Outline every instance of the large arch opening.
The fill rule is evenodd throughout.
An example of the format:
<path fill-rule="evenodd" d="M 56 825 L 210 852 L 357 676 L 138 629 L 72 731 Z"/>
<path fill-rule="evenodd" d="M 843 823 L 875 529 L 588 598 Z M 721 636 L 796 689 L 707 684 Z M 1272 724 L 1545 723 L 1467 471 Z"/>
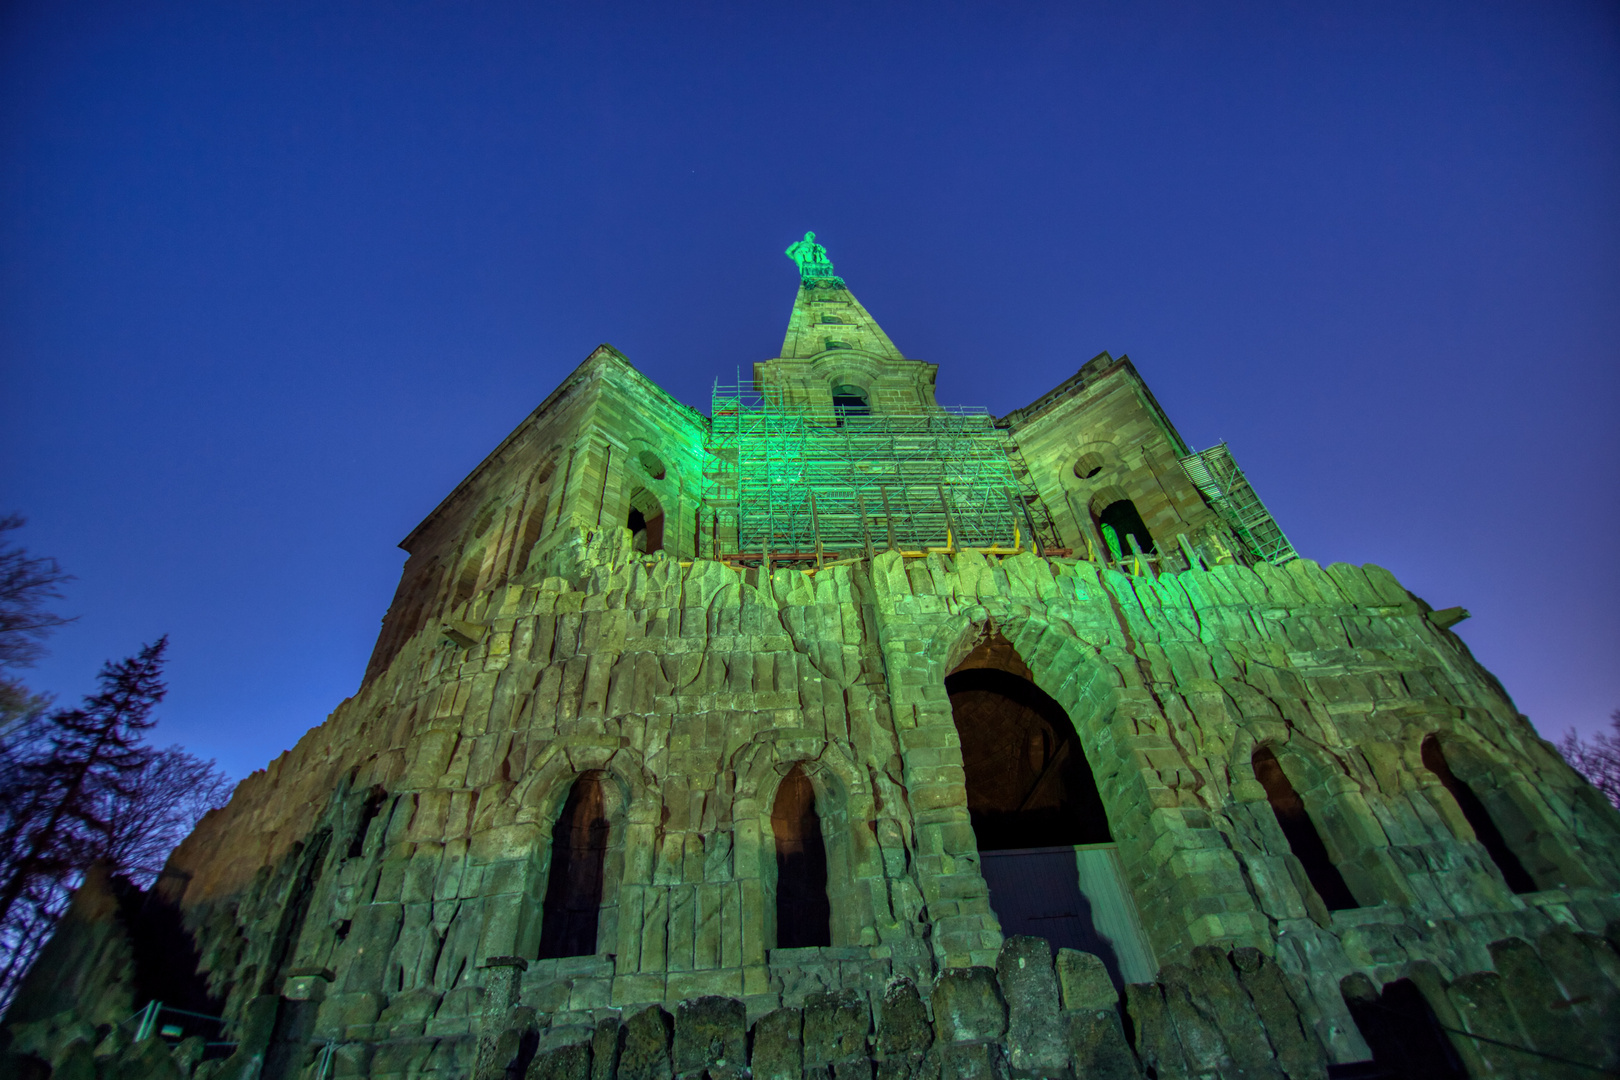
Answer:
<path fill-rule="evenodd" d="M 537 957 L 544 959 L 595 954 L 597 950 L 598 926 L 604 890 L 604 869 L 610 835 L 603 773 L 596 771 L 583 773 L 574 783 L 553 829 L 550 866 L 542 912 L 541 939 Z"/>
<path fill-rule="evenodd" d="M 662 550 L 664 541 L 664 509 L 655 495 L 644 487 L 637 486 L 630 494 L 627 524 L 632 534 L 632 550 L 649 554 Z"/>
<path fill-rule="evenodd" d="M 1009 640 L 992 630 L 945 680 L 960 743 L 969 814 L 991 903 L 1005 934 L 1044 937 L 1052 946 L 1077 948 L 1100 956 L 1116 985 L 1151 979 L 1156 970 L 1119 863 L 1106 809 L 1072 721 L 1062 706 L 1033 682 L 1032 674 Z"/>
<path fill-rule="evenodd" d="M 994 668 L 973 668 L 955 672 L 945 680 L 961 742 L 970 816 L 980 851 L 1111 842 L 1112 838 L 1097 785 L 1064 708 L 1022 674 Z"/>
<path fill-rule="evenodd" d="M 1420 752 L 1423 765 L 1438 778 L 1457 804 L 1479 841 L 1498 868 L 1508 886 L 1517 894 L 1538 891 L 1538 885 L 1521 860 L 1508 844 L 1484 803 L 1469 784 L 1455 775 L 1449 765 L 1439 740 L 1434 734 L 1423 739 Z"/>
<path fill-rule="evenodd" d="M 813 785 L 801 766 L 795 764 L 778 787 L 771 816 L 777 864 L 776 893 L 777 948 L 831 946 L 831 909 L 828 894 L 827 855 Z"/>
<path fill-rule="evenodd" d="M 1284 772 L 1274 752 L 1268 746 L 1255 750 L 1252 760 L 1255 776 L 1264 789 L 1273 812 L 1293 854 L 1303 867 L 1311 885 L 1329 910 L 1356 908 L 1360 906 L 1331 857 L 1301 798 Z"/>

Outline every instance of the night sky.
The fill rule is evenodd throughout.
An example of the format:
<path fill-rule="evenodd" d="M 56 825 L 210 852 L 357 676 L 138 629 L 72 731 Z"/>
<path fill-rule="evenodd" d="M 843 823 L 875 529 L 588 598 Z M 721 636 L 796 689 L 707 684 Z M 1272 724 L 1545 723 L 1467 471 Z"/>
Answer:
<path fill-rule="evenodd" d="M 8 4 L 0 28 L 0 507 L 29 516 L 19 540 L 78 575 L 60 609 L 79 616 L 28 680 L 72 703 L 101 665 L 169 632 L 171 691 L 155 738 L 182 743 L 240 777 L 286 748 L 355 689 L 405 556 L 394 545 L 599 342 L 610 342 L 660 385 L 706 411 L 711 382 L 777 353 L 797 284 L 785 245 L 814 228 L 852 289 L 907 355 L 939 363 L 938 400 L 1007 411 L 1028 403 L 1102 350 L 1129 355 L 1194 447 L 1225 439 L 1300 552 L 1319 561 L 1379 562 L 1436 607 L 1469 607 L 1459 631 L 1545 734 L 1604 728 L 1620 688 L 1620 7 L 1598 3 L 1092 4 L 369 4 L 54 2 Z"/>

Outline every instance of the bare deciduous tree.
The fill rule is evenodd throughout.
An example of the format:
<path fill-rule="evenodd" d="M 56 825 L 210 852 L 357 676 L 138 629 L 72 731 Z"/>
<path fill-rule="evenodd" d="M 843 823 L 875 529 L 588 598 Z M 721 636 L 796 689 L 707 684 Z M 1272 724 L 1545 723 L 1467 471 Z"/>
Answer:
<path fill-rule="evenodd" d="M 1573 728 L 1559 741 L 1558 748 L 1569 764 L 1584 776 L 1616 806 L 1620 808 L 1620 708 L 1611 712 L 1611 723 L 1616 733 L 1611 735 L 1599 732 L 1590 741 L 1581 739 Z"/>
<path fill-rule="evenodd" d="M 96 856 L 112 864 L 143 889 L 151 886 L 172 850 L 185 838 L 203 815 L 227 802 L 233 786 L 211 759 L 204 762 L 176 745 L 162 750 L 148 751 L 143 766 L 129 777 L 122 793 L 106 793 L 107 801 L 102 813 L 108 826 L 105 843 Z"/>
<path fill-rule="evenodd" d="M 0 541 L 0 742 L 11 741 L 11 728 L 38 717 L 48 705 L 48 701 L 29 692 L 26 687 L 7 672 L 32 665 L 44 652 L 44 641 L 54 629 L 72 620 L 44 609 L 47 601 L 61 598 L 60 586 L 73 579 L 52 558 L 31 556 L 24 548 Z M 0 515 L 0 535 L 21 528 L 25 521 L 20 515 Z"/>

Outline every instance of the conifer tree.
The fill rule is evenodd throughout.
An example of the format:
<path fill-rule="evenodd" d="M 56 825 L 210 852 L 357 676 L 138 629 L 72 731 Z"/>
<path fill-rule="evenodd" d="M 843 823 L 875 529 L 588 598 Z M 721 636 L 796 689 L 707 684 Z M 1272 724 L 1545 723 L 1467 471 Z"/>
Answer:
<path fill-rule="evenodd" d="M 81 708 L 58 711 L 50 716 L 49 751 L 21 768 L 23 782 L 0 853 L 6 864 L 0 870 L 0 924 L 4 924 L 15 903 L 44 882 L 60 880 L 83 867 L 112 840 L 114 829 L 107 807 L 136 796 L 136 784 L 151 752 L 140 743 L 143 733 L 155 723 L 150 713 L 167 691 L 161 676 L 167 636 L 143 648 L 135 657 L 105 664 L 99 676 L 100 690 L 86 698 Z"/>

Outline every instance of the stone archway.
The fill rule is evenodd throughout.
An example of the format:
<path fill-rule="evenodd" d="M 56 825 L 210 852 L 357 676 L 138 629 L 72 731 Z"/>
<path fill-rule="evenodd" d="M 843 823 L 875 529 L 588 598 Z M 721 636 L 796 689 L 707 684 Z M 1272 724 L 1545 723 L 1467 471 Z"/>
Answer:
<path fill-rule="evenodd" d="M 1079 949 L 1100 956 L 1116 985 L 1151 977 L 1154 968 L 1117 855 L 1106 810 L 1076 728 L 1063 706 L 1038 686 L 1017 648 L 988 620 L 973 646 L 945 679 L 961 750 L 967 805 L 990 902 L 1005 935 L 1042 936 L 1053 946 Z"/>

